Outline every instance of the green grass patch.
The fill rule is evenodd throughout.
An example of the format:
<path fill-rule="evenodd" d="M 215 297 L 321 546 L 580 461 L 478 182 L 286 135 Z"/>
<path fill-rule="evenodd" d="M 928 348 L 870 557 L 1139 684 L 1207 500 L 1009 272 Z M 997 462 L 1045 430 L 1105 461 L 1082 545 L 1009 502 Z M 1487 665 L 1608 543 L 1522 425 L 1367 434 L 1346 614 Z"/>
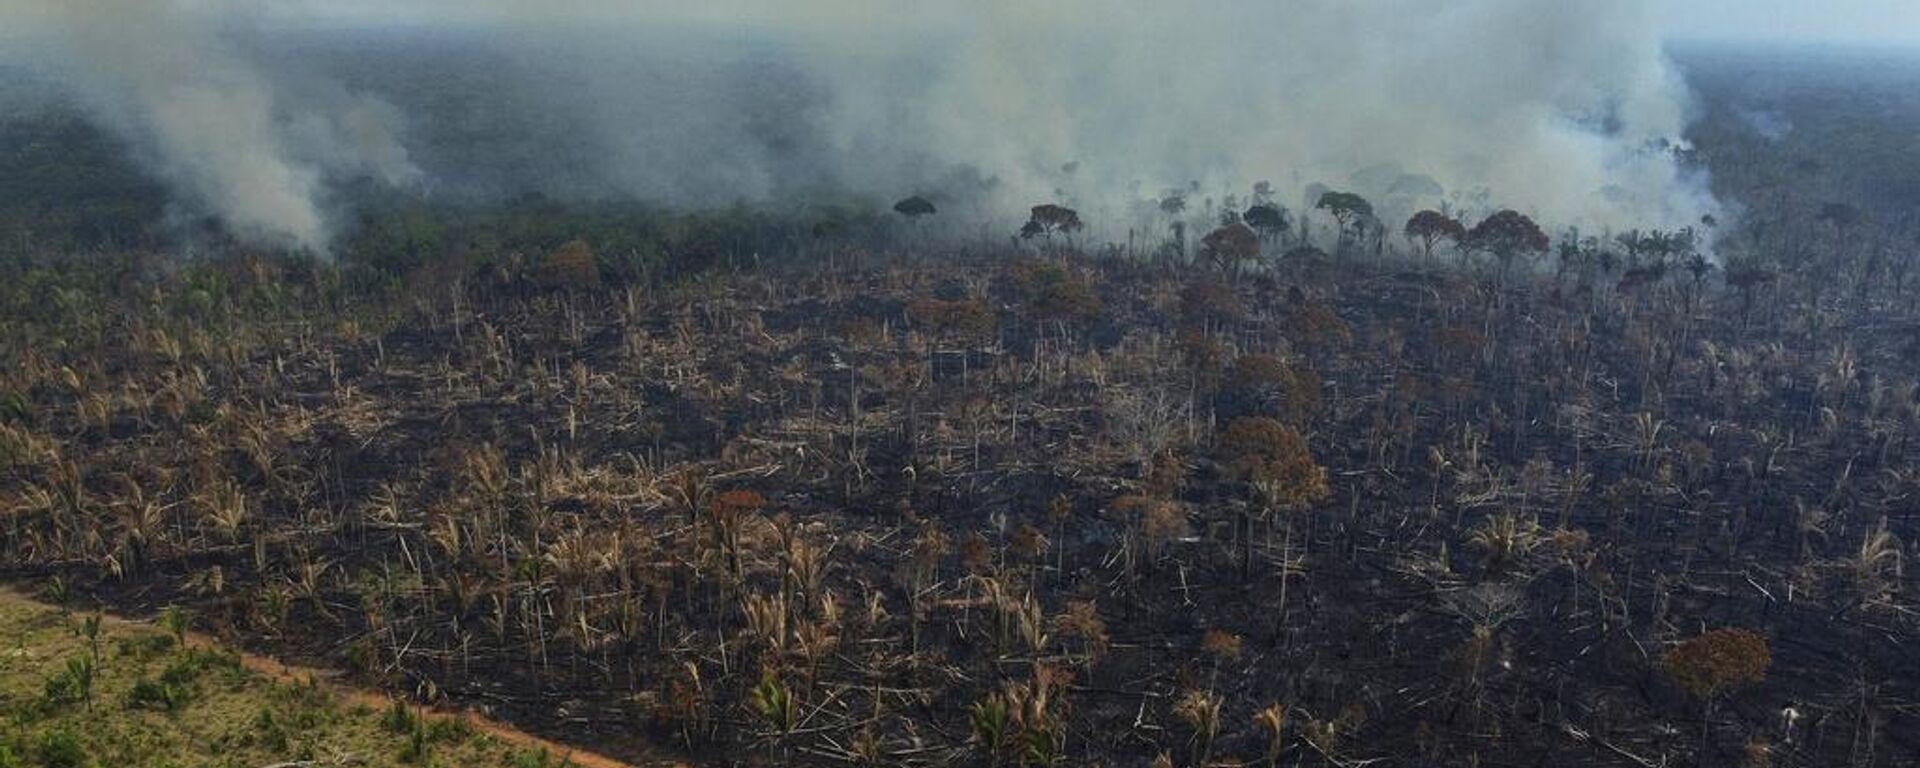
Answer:
<path fill-rule="evenodd" d="M 304 761 L 372 766 L 427 766 L 471 768 L 563 765 L 562 761 L 519 750 L 478 733 L 463 720 L 426 714 L 401 702 L 381 709 L 346 703 L 330 688 L 311 680 L 279 681 L 250 671 L 233 652 L 179 645 L 183 631 L 92 620 L 0 591 L 0 768 L 112 768 L 120 765 L 165 768 L 236 768 Z"/>

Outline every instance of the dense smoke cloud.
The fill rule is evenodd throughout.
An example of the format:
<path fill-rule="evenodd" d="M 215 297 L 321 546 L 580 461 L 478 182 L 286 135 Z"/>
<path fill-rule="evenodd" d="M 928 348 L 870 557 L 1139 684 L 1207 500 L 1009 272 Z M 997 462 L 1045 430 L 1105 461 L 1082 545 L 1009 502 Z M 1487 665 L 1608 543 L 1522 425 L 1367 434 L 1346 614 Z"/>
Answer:
<path fill-rule="evenodd" d="M 232 26 L 244 23 L 234 2 L 177 3 L 160 0 L 56 0 L 40 3 L 0 0 L 7 17 L 22 21 L 36 65 L 61 82 L 90 113 L 121 136 L 144 163 L 172 187 L 179 204 L 189 213 L 217 216 L 234 235 L 256 243 L 325 253 L 332 231 L 324 211 L 327 183 L 345 178 L 374 177 L 392 184 L 408 184 L 418 175 L 396 137 L 399 112 L 376 101 L 347 92 L 333 83 L 279 74 L 232 40 Z"/>
<path fill-rule="evenodd" d="M 95 0 L 54 16 L 76 63 L 66 69 L 108 122 L 135 136 L 167 179 L 244 232 L 310 245 L 325 241 L 328 180 L 359 175 L 405 184 L 416 162 L 437 194 L 545 194 L 634 198 L 678 206 L 789 202 L 826 194 L 854 194 L 882 203 L 915 192 L 944 200 L 951 219 L 1018 220 L 1027 205 L 1055 201 L 1079 207 L 1104 237 L 1151 219 L 1152 201 L 1169 189 L 1191 190 L 1194 206 L 1269 179 L 1293 208 L 1311 183 L 1368 194 L 1388 213 L 1445 203 L 1474 216 L 1512 206 L 1559 227 L 1682 226 L 1715 209 L 1714 201 L 1672 158 L 1687 117 L 1686 90 L 1664 55 L 1654 0 L 1322 0 L 1186 4 L 1081 0 L 985 0 L 937 5 L 893 0 L 507 3 L 503 0 L 270 3 L 248 27 L 217 17 L 222 5 Z M 486 54 L 484 70 L 437 78 L 431 95 L 400 72 L 370 73 L 316 63 L 301 70 L 335 75 L 302 86 L 264 62 L 273 35 L 301 28 L 380 38 L 404 48 L 442 37 Z M 475 140 L 475 123 L 515 126 L 526 142 Z M 457 120 L 440 113 L 450 101 L 469 105 Z M 403 115 L 410 128 L 405 149 L 394 137 Z"/>

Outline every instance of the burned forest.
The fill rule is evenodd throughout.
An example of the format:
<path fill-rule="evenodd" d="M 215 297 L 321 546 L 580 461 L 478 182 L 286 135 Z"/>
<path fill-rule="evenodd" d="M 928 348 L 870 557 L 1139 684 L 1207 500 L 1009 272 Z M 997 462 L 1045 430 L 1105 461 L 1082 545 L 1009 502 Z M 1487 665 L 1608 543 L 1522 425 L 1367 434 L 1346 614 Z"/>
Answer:
<path fill-rule="evenodd" d="M 1920 761 L 1920 463 L 1920 159 L 1911 132 L 1920 57 L 1696 45 L 1669 53 L 1697 96 L 1686 135 L 1652 150 L 1715 204 L 1674 217 L 1588 219 L 1502 192 L 1450 192 L 1415 172 L 1368 170 L 1329 183 L 1196 181 L 1126 191 L 1120 206 L 1065 183 L 1050 194 L 965 175 L 870 195 L 782 187 L 768 199 L 680 206 L 549 189 L 436 197 L 358 180 L 324 197 L 325 226 L 263 239 L 239 211 L 184 207 L 174 165 L 146 166 L 134 140 L 57 106 L 9 111 L 0 134 L 0 578 L 93 638 L 104 612 L 315 669 L 392 701 L 402 753 L 286 756 L 280 766 L 450 764 L 458 752 L 408 711 L 464 711 L 635 765 L 1071 766 L 1895 766 Z M 174 717 L 210 691 L 161 676 L 118 701 L 92 699 L 93 657 L 0 666 L 31 684 L 0 696 L 0 766 L 203 765 L 139 752 L 115 724 L 63 748 L 36 723 Z M 465 142 L 483 143 L 502 178 L 522 171 L 488 136 L 446 133 L 412 155 L 429 177 Z M 769 122 L 761 149 L 803 146 L 817 137 Z M 460 120 L 452 96 L 411 122 Z M 253 749 L 271 724 L 235 723 Z M 1047 171 L 1071 180 L 1096 172 L 1070 163 Z"/>

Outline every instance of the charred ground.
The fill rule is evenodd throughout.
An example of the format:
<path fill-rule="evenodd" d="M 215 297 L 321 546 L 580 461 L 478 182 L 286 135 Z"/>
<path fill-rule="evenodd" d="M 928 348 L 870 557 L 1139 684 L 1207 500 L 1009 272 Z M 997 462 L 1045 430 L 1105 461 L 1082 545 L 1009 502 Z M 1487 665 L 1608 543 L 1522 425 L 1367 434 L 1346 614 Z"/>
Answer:
<path fill-rule="evenodd" d="M 1713 263 L 1677 240 L 1561 235 L 1551 253 L 1499 258 L 1378 238 L 1270 234 L 1250 256 L 1116 258 L 1050 237 L 927 254 L 872 217 L 636 219 L 618 212 L 537 215 L 544 203 L 446 228 L 397 213 L 362 230 L 373 258 L 330 267 L 241 253 L 189 263 L 118 251 L 85 259 L 13 254 L 0 393 L 0 497 L 8 577 L 133 613 L 186 605 L 197 625 L 252 647 L 350 669 L 365 683 L 492 711 L 527 728 L 640 758 L 779 764 L 1209 764 L 1362 765 L 1881 764 L 1920 755 L 1911 546 L 1920 476 L 1908 455 L 1920 426 L 1920 310 L 1905 277 L 1914 243 L 1900 207 L 1842 161 L 1797 170 L 1820 184 L 1780 184 L 1737 169 L 1804 151 L 1791 139 L 1704 145 L 1731 197 L 1753 202 Z M 792 259 L 755 262 L 782 243 Z"/>

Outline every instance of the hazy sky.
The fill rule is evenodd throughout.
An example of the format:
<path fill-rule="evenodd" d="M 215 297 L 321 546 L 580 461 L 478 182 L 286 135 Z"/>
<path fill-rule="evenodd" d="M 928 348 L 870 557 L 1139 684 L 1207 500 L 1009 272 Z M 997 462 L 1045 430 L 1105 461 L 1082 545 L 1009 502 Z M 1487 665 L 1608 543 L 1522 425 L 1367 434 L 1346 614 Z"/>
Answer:
<path fill-rule="evenodd" d="M 1920 45 L 1920 0 L 1660 0 L 1659 12 L 1670 22 L 1670 38 L 1698 40 L 1753 40 L 1834 43 L 1864 43 Z M 420 21 L 465 15 L 496 0 L 332 0 L 321 4 L 305 0 L 267 0 L 266 5 L 297 8 L 306 13 L 324 16 Z M 700 4 L 657 0 L 637 0 L 625 11 L 629 14 L 645 16 L 649 4 L 659 4 L 682 16 L 695 7 L 711 6 L 724 14 L 736 0 L 710 0 Z M 862 0 L 812 0 L 830 6 L 886 5 Z M 573 0 L 552 0 L 561 7 L 594 5 Z M 805 5 L 797 5 L 785 15 L 806 16 Z M 1542 9 L 1553 7 L 1553 2 L 1541 2 Z"/>
<path fill-rule="evenodd" d="M 1670 40 L 1746 40 L 1833 43 L 1861 43 L 1920 46 L 1920 0 L 1659 0 L 1658 14 L 1664 17 Z M 509 0 L 257 0 L 253 7 L 273 15 L 287 14 L 296 18 L 378 24 L 388 22 L 420 24 L 484 18 L 489 11 L 518 6 Z M 733 5 L 754 6 L 752 2 L 726 0 L 686 3 L 675 0 L 634 0 L 620 15 L 645 18 L 650 8 L 671 9 L 672 15 L 683 17 L 704 6 L 724 15 Z M 43 15 L 50 6 L 67 1 L 98 4 L 98 0 L 0 0 L 0 20 L 10 16 L 31 18 Z M 830 9 L 851 6 L 886 6 L 889 0 L 809 0 Z M 579 0 L 549 0 L 561 9 L 590 8 L 605 5 Z M 809 14 L 804 4 L 783 9 L 784 17 L 804 17 Z M 179 4 L 190 8 L 203 0 L 175 0 Z M 1555 4 L 1543 1 L 1540 7 L 1549 10 Z"/>
<path fill-rule="evenodd" d="M 1671 37 L 1682 39 L 1719 39 L 1920 45 L 1920 0 L 1665 0 L 1672 18 Z"/>

